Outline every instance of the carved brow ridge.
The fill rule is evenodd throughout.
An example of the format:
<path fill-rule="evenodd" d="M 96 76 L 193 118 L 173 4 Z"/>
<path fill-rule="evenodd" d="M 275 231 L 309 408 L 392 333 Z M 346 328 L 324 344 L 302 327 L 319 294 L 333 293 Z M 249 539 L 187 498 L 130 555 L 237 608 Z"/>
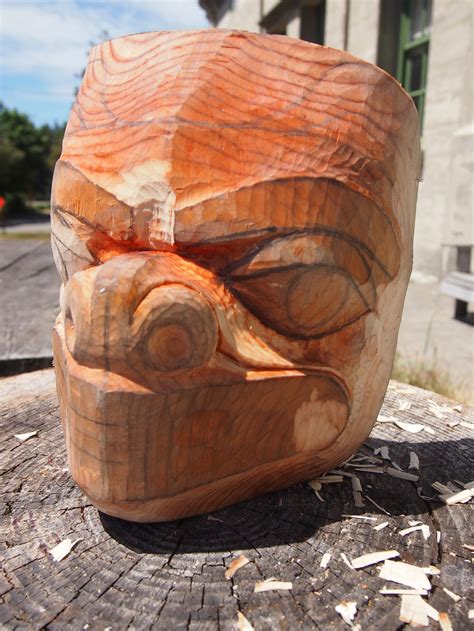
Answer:
<path fill-rule="evenodd" d="M 365 263 L 367 257 L 377 265 L 389 280 L 393 281 L 393 276 L 388 270 L 385 264 L 375 254 L 368 246 L 348 233 L 326 226 L 320 225 L 312 228 L 296 229 L 283 232 L 274 227 L 252 231 L 248 231 L 234 234 L 231 240 L 227 237 L 220 237 L 199 242 L 193 245 L 197 246 L 222 243 L 222 244 L 242 238 L 247 238 L 253 236 L 260 236 L 268 233 L 269 237 L 261 241 L 252 248 L 242 257 L 225 268 L 223 275 L 231 275 L 234 270 L 249 262 L 262 250 L 274 240 L 295 236 L 303 236 L 320 235 L 337 237 L 345 241 L 360 254 Z"/>

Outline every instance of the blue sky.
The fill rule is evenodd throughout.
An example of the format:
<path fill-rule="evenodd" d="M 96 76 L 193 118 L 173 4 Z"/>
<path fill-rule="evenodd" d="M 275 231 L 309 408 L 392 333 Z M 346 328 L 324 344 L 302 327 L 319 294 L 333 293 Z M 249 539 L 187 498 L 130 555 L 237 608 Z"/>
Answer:
<path fill-rule="evenodd" d="M 14 107 L 27 114 L 36 124 L 64 122 L 72 105 L 74 89 L 81 82 L 76 76 L 86 64 L 88 50 L 91 42 L 98 42 L 103 31 L 114 37 L 136 32 L 173 29 L 205 28 L 209 26 L 204 13 L 198 4 L 198 0 L 0 0 L 0 54 L 1 72 L 0 99 L 8 107 Z"/>

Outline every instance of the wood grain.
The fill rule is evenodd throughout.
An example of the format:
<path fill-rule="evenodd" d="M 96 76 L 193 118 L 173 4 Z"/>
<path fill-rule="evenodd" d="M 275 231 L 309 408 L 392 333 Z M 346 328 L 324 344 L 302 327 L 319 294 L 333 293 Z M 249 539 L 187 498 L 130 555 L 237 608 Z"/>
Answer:
<path fill-rule="evenodd" d="M 369 439 L 372 447 L 388 446 L 391 458 L 406 470 L 411 450 L 419 456 L 422 494 L 430 499 L 419 498 L 414 483 L 368 473 L 359 473 L 364 491 L 391 514 L 387 516 L 366 501 L 363 509 L 354 508 L 350 481 L 324 485 L 322 503 L 306 483 L 257 497 L 209 515 L 156 524 L 136 524 L 98 512 L 69 476 L 52 370 L 0 380 L 0 421 L 2 545 L 0 579 L 0 624 L 5 628 L 62 630 L 66 628 L 121 629 L 155 628 L 233 631 L 240 610 L 256 629 L 341 629 L 343 624 L 334 607 L 343 599 L 357 602 L 358 613 L 354 622 L 366 629 L 400 630 L 400 598 L 378 593 L 387 583 L 379 578 L 379 565 L 356 571 L 348 568 L 340 556 L 343 551 L 351 560 L 362 554 L 393 548 L 399 551 L 403 561 L 422 567 L 434 565 L 441 574 L 429 577 L 434 588 L 426 599 L 437 611 L 447 612 L 454 629 L 469 628 L 467 615 L 472 606 L 471 553 L 464 545 L 472 545 L 472 503 L 448 506 L 435 500 L 431 482 L 471 479 L 473 452 L 472 431 L 455 422 L 474 423 L 473 410 L 452 411 L 454 403 L 429 392 L 398 383 L 404 394 L 389 388 L 382 410 L 383 416 L 397 415 L 401 421 L 426 424 L 435 434 L 401 432 L 395 425 L 377 423 Z M 291 591 L 254 594 L 255 582 L 273 577 L 294 583 Z M 80 540 L 66 559 L 55 563 L 48 551 L 65 539 Z M 415 519 L 430 527 L 430 536 L 426 541 L 419 532 L 403 538 L 398 532 Z M 251 561 L 227 581 L 224 572 L 232 560 L 242 553 Z M 450 408 L 443 421 L 431 414 L 429 400 Z M 22 444 L 12 435 L 37 430 L 39 435 Z M 327 570 L 319 567 L 324 553 L 332 554 Z M 376 521 L 345 517 L 346 513 L 370 517 Z M 378 533 L 372 527 L 385 521 L 390 524 Z M 398 411 L 401 402 L 410 401 L 410 410 Z M 456 603 L 443 588 L 462 597 Z"/>
<path fill-rule="evenodd" d="M 419 169 L 418 118 L 412 100 L 390 75 L 343 52 L 284 37 L 211 30 L 207 31 L 147 33 L 120 38 L 95 47 L 68 122 L 61 156 L 56 166 L 52 195 L 52 238 L 55 260 L 62 277 L 61 310 L 53 335 L 58 388 L 72 475 L 92 500 L 106 512 L 138 521 L 163 520 L 200 513 L 305 479 L 336 465 L 356 448 L 369 433 L 380 406 L 391 369 L 404 296 L 410 272 L 415 203 Z"/>

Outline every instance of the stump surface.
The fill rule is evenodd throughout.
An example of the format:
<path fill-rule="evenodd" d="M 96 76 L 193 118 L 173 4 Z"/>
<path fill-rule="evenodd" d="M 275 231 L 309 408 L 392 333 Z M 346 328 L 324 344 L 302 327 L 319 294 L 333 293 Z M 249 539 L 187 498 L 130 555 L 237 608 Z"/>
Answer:
<path fill-rule="evenodd" d="M 358 472 L 364 492 L 391 515 L 384 514 L 365 498 L 363 508 L 355 508 L 349 477 L 342 483 L 322 485 L 322 503 L 306 483 L 260 497 L 208 515 L 159 524 L 133 524 L 101 514 L 91 506 L 69 476 L 52 371 L 46 370 L 0 380 L 2 456 L 2 557 L 0 625 L 8 629 L 149 629 L 237 629 L 240 610 L 256 630 L 305 628 L 342 629 L 347 627 L 334 609 L 343 600 L 357 602 L 355 622 L 363 629 L 399 629 L 407 627 L 399 620 L 400 596 L 383 596 L 378 592 L 383 586 L 402 587 L 379 579 L 378 565 L 359 570 L 350 569 L 341 558 L 341 552 L 352 558 L 372 551 L 398 549 L 402 560 L 420 566 L 434 565 L 441 573 L 430 577 L 433 588 L 426 600 L 438 611 L 447 613 L 454 629 L 468 628 L 468 610 L 472 608 L 472 530 L 472 503 L 447 506 L 439 501 L 431 482 L 468 481 L 473 478 L 472 409 L 453 410 L 455 404 L 429 392 L 392 382 L 381 413 L 430 428 L 412 434 L 391 423 L 377 423 L 364 451 L 386 444 L 392 459 L 407 471 L 410 451 L 416 452 L 420 462 L 420 481 L 416 483 L 378 474 Z M 254 593 L 255 582 L 272 577 L 294 584 L 291 590 Z M 79 540 L 67 557 L 56 563 L 48 551 L 65 539 Z M 398 533 L 414 519 L 430 526 L 430 537 L 425 541 L 420 530 L 404 537 Z M 241 553 L 251 561 L 229 580 L 224 577 L 226 566 Z M 38 430 L 38 435 L 22 443 L 13 435 Z M 327 569 L 320 568 L 321 556 L 328 551 L 332 556 Z M 376 532 L 372 526 L 389 521 L 385 529 Z M 399 411 L 402 400 L 411 403 L 409 410 Z M 456 603 L 442 588 L 461 596 Z M 433 407 L 432 401 L 446 408 Z"/>

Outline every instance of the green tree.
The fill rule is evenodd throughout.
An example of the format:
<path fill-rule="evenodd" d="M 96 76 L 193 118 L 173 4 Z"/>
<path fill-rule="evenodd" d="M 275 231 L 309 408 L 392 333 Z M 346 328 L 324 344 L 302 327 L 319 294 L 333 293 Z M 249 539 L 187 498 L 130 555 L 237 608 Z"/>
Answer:
<path fill-rule="evenodd" d="M 21 113 L 14 109 L 9 109 L 0 102 L 0 194 L 21 194 L 28 199 L 49 197 L 54 164 L 60 154 L 62 137 L 64 132 L 64 125 L 56 125 L 52 127 L 45 125 L 36 127 L 27 115 Z"/>

